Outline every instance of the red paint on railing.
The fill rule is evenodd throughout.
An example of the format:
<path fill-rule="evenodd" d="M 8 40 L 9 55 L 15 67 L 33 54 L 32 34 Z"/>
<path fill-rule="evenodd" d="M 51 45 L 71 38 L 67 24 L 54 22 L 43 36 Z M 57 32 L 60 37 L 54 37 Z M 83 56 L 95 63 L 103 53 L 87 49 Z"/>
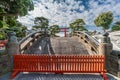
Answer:
<path fill-rule="evenodd" d="M 0 48 L 2 47 L 6 47 L 5 46 L 7 42 L 6 40 L 0 40 Z"/>
<path fill-rule="evenodd" d="M 11 76 L 11 80 L 12 79 L 20 72 L 52 72 L 60 74 L 65 73 L 100 73 L 104 79 L 104 80 L 108 80 L 106 75 L 106 71 L 104 67 L 105 61 L 104 61 L 105 59 L 103 55 L 88 55 L 90 56 L 86 55 L 35 55 L 21 54 L 23 55 L 19 54 L 21 55 L 14 55 L 14 65 L 13 72 Z"/>
<path fill-rule="evenodd" d="M 60 28 L 60 32 L 64 32 L 64 37 L 67 37 L 67 32 L 69 32 L 69 28 Z"/>

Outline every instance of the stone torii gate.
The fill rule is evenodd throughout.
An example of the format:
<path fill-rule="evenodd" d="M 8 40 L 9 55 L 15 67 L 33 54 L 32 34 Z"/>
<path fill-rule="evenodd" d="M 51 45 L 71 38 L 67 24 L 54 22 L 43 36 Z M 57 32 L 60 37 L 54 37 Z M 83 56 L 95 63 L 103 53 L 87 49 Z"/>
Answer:
<path fill-rule="evenodd" d="M 69 32 L 69 28 L 60 28 L 60 32 L 64 32 L 64 37 L 66 37 L 67 36 L 67 32 Z"/>

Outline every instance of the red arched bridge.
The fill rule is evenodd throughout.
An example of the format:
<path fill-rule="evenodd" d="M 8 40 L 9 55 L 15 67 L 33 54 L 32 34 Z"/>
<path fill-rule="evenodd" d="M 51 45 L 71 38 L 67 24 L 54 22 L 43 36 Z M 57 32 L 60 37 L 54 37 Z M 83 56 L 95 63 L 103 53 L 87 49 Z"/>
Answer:
<path fill-rule="evenodd" d="M 84 73 L 89 74 L 90 72 L 93 76 L 94 74 L 92 73 L 100 73 L 101 77 L 101 79 L 100 80 L 103 78 L 104 80 L 108 80 L 107 76 L 106 75 L 106 69 L 108 65 L 107 59 L 109 59 L 105 57 L 112 51 L 111 44 L 104 41 L 101 43 L 100 43 L 95 39 L 88 34 L 84 32 L 75 32 L 68 37 L 49 37 L 46 33 L 39 31 L 35 32 L 30 34 L 19 42 L 19 47 L 18 47 L 12 48 L 12 52 L 8 52 L 12 58 L 13 60 L 13 65 L 12 70 L 11 79 L 14 79 L 16 75 L 20 73 L 21 72 L 40 72 L 43 76 L 43 72 L 47 77 L 49 74 L 53 75 L 58 74 L 62 74 L 69 73 L 70 75 L 74 73 Z M 13 51 L 17 51 L 13 49 L 17 49 L 19 48 L 19 54 L 18 52 L 16 53 Z M 78 80 L 76 79 L 71 79 L 74 80 Z M 20 76 L 17 80 L 19 80 Z M 93 80 L 93 78 L 90 79 Z M 41 78 L 40 80 L 42 80 Z"/>

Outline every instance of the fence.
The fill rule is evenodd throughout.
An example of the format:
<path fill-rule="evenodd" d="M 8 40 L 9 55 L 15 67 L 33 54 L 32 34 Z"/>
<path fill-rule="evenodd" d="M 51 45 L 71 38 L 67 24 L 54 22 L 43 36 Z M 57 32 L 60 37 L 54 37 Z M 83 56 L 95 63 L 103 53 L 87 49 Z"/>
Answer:
<path fill-rule="evenodd" d="M 6 47 L 5 46 L 7 42 L 6 40 L 0 40 L 0 48 Z"/>
<path fill-rule="evenodd" d="M 11 79 L 12 79 L 20 72 L 50 72 L 59 73 L 57 74 L 62 73 L 60 74 L 65 73 L 100 73 L 104 79 L 104 80 L 108 80 L 107 79 L 105 72 L 106 72 L 104 66 L 105 62 L 104 64 L 104 56 L 102 55 L 88 55 L 90 56 L 86 55 L 35 55 L 21 54 L 23 55 L 19 54 L 21 55 L 14 55 L 14 66 L 12 76 L 11 74 Z"/>

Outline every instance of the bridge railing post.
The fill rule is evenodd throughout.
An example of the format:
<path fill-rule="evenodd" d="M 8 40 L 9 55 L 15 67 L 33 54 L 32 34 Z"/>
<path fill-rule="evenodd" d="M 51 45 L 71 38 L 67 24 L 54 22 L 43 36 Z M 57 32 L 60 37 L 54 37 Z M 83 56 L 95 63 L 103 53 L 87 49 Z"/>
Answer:
<path fill-rule="evenodd" d="M 103 35 L 101 39 L 101 42 L 99 44 L 99 54 L 101 54 L 105 55 L 105 66 L 108 71 L 109 71 L 110 67 L 110 63 L 109 62 L 110 58 L 110 54 L 112 51 L 112 44 L 110 40 L 109 34 L 107 33 L 103 34 Z"/>
<path fill-rule="evenodd" d="M 18 54 L 19 52 L 19 45 L 16 35 L 15 37 L 16 33 L 12 32 L 10 32 L 8 36 L 9 36 L 8 41 L 6 45 L 6 52 L 10 57 L 10 66 L 9 64 L 10 68 L 11 70 L 13 67 L 13 56 L 14 54 Z"/>

